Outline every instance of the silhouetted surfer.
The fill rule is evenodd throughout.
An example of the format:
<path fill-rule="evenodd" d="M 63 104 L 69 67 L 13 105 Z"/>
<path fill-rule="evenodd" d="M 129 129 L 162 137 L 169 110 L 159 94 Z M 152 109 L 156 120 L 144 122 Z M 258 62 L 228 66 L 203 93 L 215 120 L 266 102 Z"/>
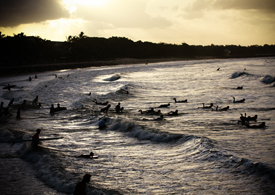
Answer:
<path fill-rule="evenodd" d="M 107 106 L 101 109 L 101 112 L 103 112 L 107 114 L 109 109 L 111 106 L 109 103 Z"/>
<path fill-rule="evenodd" d="M 120 106 L 120 104 L 119 102 L 115 108 L 117 114 L 118 113 L 122 112 L 124 108 Z"/>
<path fill-rule="evenodd" d="M 78 183 L 77 184 L 75 188 L 74 195 L 84 195 L 88 194 L 86 192 L 86 187 L 87 183 L 89 183 L 91 176 L 90 174 L 85 174 L 83 177 L 82 181 Z"/>
<path fill-rule="evenodd" d="M 38 141 L 41 130 L 39 129 L 37 129 L 37 131 L 32 137 L 33 142 L 32 140 L 32 146 L 37 147 L 39 143 L 39 141 Z"/>
<path fill-rule="evenodd" d="M 100 129 L 104 129 L 108 126 L 106 124 L 107 118 L 102 119 L 98 124 L 99 128 Z"/>
<path fill-rule="evenodd" d="M 16 118 L 19 119 L 21 119 L 21 109 L 22 108 L 18 107 Z"/>
<path fill-rule="evenodd" d="M 87 155 L 82 154 L 78 157 L 85 158 L 99 158 L 93 155 L 95 154 L 93 152 L 89 152 L 91 153 Z"/>

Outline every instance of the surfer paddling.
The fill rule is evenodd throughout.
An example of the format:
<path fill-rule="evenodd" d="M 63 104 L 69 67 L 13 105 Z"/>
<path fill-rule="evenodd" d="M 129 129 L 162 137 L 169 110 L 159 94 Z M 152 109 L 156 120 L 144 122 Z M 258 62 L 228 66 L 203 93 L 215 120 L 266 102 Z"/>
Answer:
<path fill-rule="evenodd" d="M 78 157 L 83 158 L 98 158 L 98 156 L 94 156 L 94 153 L 93 152 L 89 152 L 91 153 L 87 155 L 83 154 L 82 154 Z"/>

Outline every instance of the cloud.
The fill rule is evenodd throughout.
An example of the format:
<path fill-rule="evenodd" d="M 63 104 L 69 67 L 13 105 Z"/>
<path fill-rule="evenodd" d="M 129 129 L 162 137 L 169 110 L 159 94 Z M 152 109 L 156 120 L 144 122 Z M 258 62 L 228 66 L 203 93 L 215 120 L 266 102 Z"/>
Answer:
<path fill-rule="evenodd" d="M 273 16 L 275 12 L 275 1 L 273 0 L 194 0 L 191 2 L 190 0 L 190 3 L 181 10 L 183 11 L 181 15 L 182 16 L 188 19 L 190 19 L 200 18 L 204 17 L 205 13 L 213 11 L 223 11 L 227 10 L 236 11 L 240 12 L 245 13 L 245 12 L 255 14 L 255 12 L 259 13 L 260 14 L 269 15 Z"/>
<path fill-rule="evenodd" d="M 117 0 L 115 1 L 110 1 L 107 6 L 97 7 L 93 7 L 77 6 L 77 10 L 74 13 L 75 17 L 78 17 L 88 21 L 102 22 L 108 24 L 114 28 L 143 28 L 145 29 L 158 27 L 159 28 L 167 27 L 173 24 L 170 21 L 160 16 L 152 16 L 146 13 L 146 4 L 147 4 L 145 0 L 133 0 L 129 1 L 121 0 Z"/>
<path fill-rule="evenodd" d="M 213 3 L 213 8 L 220 9 L 227 9 L 246 10 L 251 10 L 266 11 L 274 13 L 275 11 L 275 1 L 273 0 L 229 0 L 226 1 L 222 0 L 218 0 Z"/>
<path fill-rule="evenodd" d="M 10 27 L 17 26 L 21 24 L 33 23 L 37 23 L 49 20 L 59 19 L 63 17 L 69 17 L 69 12 L 64 8 L 59 0 L 4 0 L 0 2 L 0 27 Z"/>

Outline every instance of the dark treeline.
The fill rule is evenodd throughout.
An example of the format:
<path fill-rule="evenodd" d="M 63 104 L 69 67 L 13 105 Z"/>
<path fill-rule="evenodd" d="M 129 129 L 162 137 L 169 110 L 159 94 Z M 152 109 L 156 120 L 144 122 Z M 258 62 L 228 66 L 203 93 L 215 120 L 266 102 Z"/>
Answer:
<path fill-rule="evenodd" d="M 0 31 L 0 60 L 1 66 L 18 66 L 36 64 L 40 64 L 78 62 L 102 60 L 108 60 L 120 58 L 135 58 L 139 59 L 160 58 L 178 58 L 182 59 L 209 58 L 225 58 L 248 57 L 271 56 L 275 56 L 275 45 L 265 45 L 261 46 L 257 45 L 248 46 L 232 45 L 211 45 L 207 46 L 195 45 L 190 45 L 183 43 L 180 45 L 175 44 L 159 43 L 145 42 L 139 41 L 135 42 L 125 37 L 112 37 L 108 38 L 92 37 L 86 37 L 82 31 L 78 36 L 69 36 L 65 42 L 56 42 L 43 39 L 37 36 L 26 36 L 23 32 L 13 36 L 5 36 Z"/>

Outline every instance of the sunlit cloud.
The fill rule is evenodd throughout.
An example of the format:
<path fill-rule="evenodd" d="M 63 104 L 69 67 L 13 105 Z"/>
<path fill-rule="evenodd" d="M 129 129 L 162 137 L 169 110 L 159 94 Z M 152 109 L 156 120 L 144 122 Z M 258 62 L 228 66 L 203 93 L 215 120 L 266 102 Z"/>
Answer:
<path fill-rule="evenodd" d="M 38 35 L 44 38 L 57 41 L 64 41 L 68 35 L 77 35 L 82 31 L 88 36 L 108 37 L 115 36 L 121 36 L 129 38 L 135 41 L 139 40 L 146 41 L 171 43 L 180 44 L 184 42 L 188 44 L 204 45 L 215 44 L 235 44 L 239 45 L 268 44 L 275 44 L 274 32 L 275 28 L 275 0 L 232 0 L 228 1 L 220 0 L 175 0 L 171 1 L 163 0 L 68 0 L 20 0 L 22 1 L 13 0 L 0 2 L 0 31 L 7 35 L 23 32 L 28 35 Z"/>

